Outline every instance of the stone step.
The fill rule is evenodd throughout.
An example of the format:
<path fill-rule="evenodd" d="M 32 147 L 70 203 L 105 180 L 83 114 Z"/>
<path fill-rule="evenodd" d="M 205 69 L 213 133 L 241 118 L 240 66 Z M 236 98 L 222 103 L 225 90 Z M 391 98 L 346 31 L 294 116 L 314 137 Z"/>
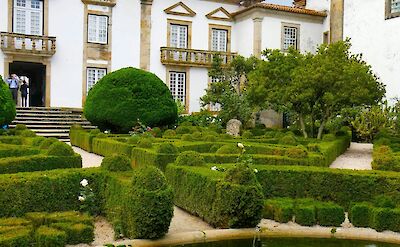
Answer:
<path fill-rule="evenodd" d="M 72 108 L 54 107 L 16 107 L 16 109 L 17 111 L 22 110 L 31 110 L 36 111 L 34 110 L 43 111 L 68 111 L 77 112 L 81 112 L 84 110 L 81 108 Z"/>
<path fill-rule="evenodd" d="M 70 125 L 55 125 L 55 123 L 49 122 L 49 125 L 43 125 L 42 121 L 37 124 L 25 124 L 28 129 L 47 129 L 45 128 L 54 129 L 60 129 L 60 128 L 68 129 L 72 126 Z M 82 128 L 87 129 L 92 129 L 96 128 L 95 126 L 91 126 L 89 122 L 87 125 L 82 125 Z M 10 128 L 14 128 L 16 126 L 14 125 L 9 125 Z"/>
<path fill-rule="evenodd" d="M 42 117 L 52 118 L 56 117 L 61 118 L 80 118 L 83 116 L 79 114 L 69 114 L 65 113 L 61 114 L 43 113 L 17 113 L 16 116 L 16 118 L 29 117 L 43 118 Z"/>
<path fill-rule="evenodd" d="M 73 122 L 83 122 L 81 121 L 87 122 L 87 120 L 86 119 L 78 118 L 62 118 L 56 117 L 52 118 L 44 117 L 26 117 L 20 118 L 22 117 L 17 117 L 16 116 L 15 121 L 19 121 L 23 120 L 28 121 L 56 121 Z"/>
<path fill-rule="evenodd" d="M 38 134 L 41 133 L 69 133 L 69 129 L 30 129 L 33 131 Z"/>
<path fill-rule="evenodd" d="M 69 138 L 69 133 L 37 133 L 38 136 L 51 137 L 55 137 L 57 138 L 62 137 Z"/>

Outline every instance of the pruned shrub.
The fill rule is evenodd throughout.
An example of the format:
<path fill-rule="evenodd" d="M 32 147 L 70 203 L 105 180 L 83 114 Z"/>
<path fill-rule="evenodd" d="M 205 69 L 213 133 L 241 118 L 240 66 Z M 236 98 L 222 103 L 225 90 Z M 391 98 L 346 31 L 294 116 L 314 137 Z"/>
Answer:
<path fill-rule="evenodd" d="M 51 228 L 46 226 L 42 226 L 37 229 L 35 234 L 36 246 L 41 247 L 45 247 L 49 246 L 56 247 L 63 247 L 65 246 L 67 237 L 65 232 L 54 228 Z"/>
<path fill-rule="evenodd" d="M 21 131 L 20 135 L 24 137 L 36 137 L 36 133 L 34 131 L 26 129 L 26 130 Z"/>
<path fill-rule="evenodd" d="M 153 145 L 151 140 L 147 138 L 141 138 L 138 143 L 138 147 L 143 148 L 152 148 Z"/>
<path fill-rule="evenodd" d="M 373 160 L 372 165 L 373 169 L 378 170 L 396 171 L 400 171 L 400 167 L 397 158 L 396 160 L 394 154 L 390 147 L 385 145 L 381 145 L 374 149 L 373 154 Z"/>
<path fill-rule="evenodd" d="M 185 151 L 178 155 L 178 156 L 176 160 L 176 164 L 182 166 L 201 166 L 205 165 L 205 163 L 204 159 L 201 155 L 200 153 L 193 151 Z"/>
<path fill-rule="evenodd" d="M 46 138 L 42 136 L 36 136 L 32 141 L 32 146 L 36 147 L 40 147 L 41 143 L 45 140 L 46 140 Z"/>
<path fill-rule="evenodd" d="M 279 141 L 279 144 L 286 145 L 297 145 L 297 141 L 295 137 L 293 136 L 295 135 L 287 135 L 283 136 Z"/>
<path fill-rule="evenodd" d="M 238 163 L 235 167 L 231 168 L 226 171 L 225 180 L 227 182 L 244 185 L 252 185 L 257 184 L 257 180 L 253 170 L 251 169 L 246 165 Z"/>
<path fill-rule="evenodd" d="M 138 144 L 141 138 L 137 135 L 133 135 L 127 139 L 127 143 L 130 144 Z"/>
<path fill-rule="evenodd" d="M 396 206 L 396 205 L 392 198 L 386 195 L 380 195 L 376 197 L 375 197 L 374 201 L 374 205 L 375 207 L 388 208 L 395 208 Z"/>
<path fill-rule="evenodd" d="M 89 91 L 84 108 L 84 115 L 91 123 L 98 126 L 102 129 L 109 129 L 115 132 L 127 132 L 133 128 L 137 123 L 138 119 L 144 124 L 148 126 L 162 126 L 174 123 L 177 118 L 177 107 L 167 86 L 154 74 L 143 70 L 132 68 L 124 68 L 106 75 Z"/>
<path fill-rule="evenodd" d="M 373 143 L 375 147 L 381 146 L 386 145 L 384 146 L 388 146 L 392 143 L 391 142 L 389 138 L 383 138 L 385 137 L 381 138 L 380 138 L 374 141 Z"/>
<path fill-rule="evenodd" d="M 80 244 L 85 243 L 91 243 L 94 239 L 94 231 L 92 226 L 84 224 L 78 223 L 78 224 L 67 222 L 61 222 L 57 223 L 54 223 L 50 225 L 50 227 L 63 231 L 66 233 L 66 243 L 72 245 Z"/>
<path fill-rule="evenodd" d="M 334 141 L 336 138 L 334 134 L 325 134 L 322 139 L 324 141 Z"/>
<path fill-rule="evenodd" d="M 282 223 L 286 223 L 292 220 L 293 216 L 293 212 L 294 206 L 293 200 L 289 198 L 278 198 L 274 199 L 271 199 L 265 200 L 264 204 L 263 215 L 264 218 L 272 219 L 278 222 Z"/>
<path fill-rule="evenodd" d="M 207 142 L 216 142 L 217 141 L 217 137 L 213 135 L 208 135 L 204 136 L 203 140 Z"/>
<path fill-rule="evenodd" d="M 321 153 L 321 149 L 319 145 L 314 143 L 310 143 L 308 144 L 307 145 L 307 150 L 311 152 L 314 152 Z"/>
<path fill-rule="evenodd" d="M 190 134 L 191 132 L 191 131 L 190 127 L 186 126 L 181 126 L 177 127 L 175 131 L 176 131 L 177 134 Z"/>
<path fill-rule="evenodd" d="M 15 126 L 15 130 L 18 131 L 20 131 L 27 130 L 27 126 L 23 124 L 18 124 Z"/>
<path fill-rule="evenodd" d="M 57 139 L 53 137 L 49 138 L 47 138 L 41 142 L 40 147 L 40 149 L 48 149 L 53 143 L 58 142 L 58 139 Z"/>
<path fill-rule="evenodd" d="M 103 139 L 108 137 L 107 134 L 103 133 L 98 133 L 96 136 L 96 138 Z"/>
<path fill-rule="evenodd" d="M 47 154 L 50 156 L 71 156 L 75 155 L 75 153 L 72 148 L 72 147 L 67 144 L 63 142 L 57 141 L 50 145 L 50 146 L 48 149 Z"/>
<path fill-rule="evenodd" d="M 308 154 L 304 147 L 300 146 L 296 146 L 298 147 L 291 147 L 286 150 L 286 155 L 291 158 L 303 158 L 307 157 Z"/>
<path fill-rule="evenodd" d="M 165 131 L 162 136 L 164 137 L 162 138 L 169 138 L 174 137 L 176 136 L 176 132 L 173 130 L 169 129 Z"/>
<path fill-rule="evenodd" d="M 181 138 L 182 141 L 193 141 L 193 138 L 191 134 L 183 134 Z"/>
<path fill-rule="evenodd" d="M 253 137 L 253 133 L 249 130 L 247 130 L 243 132 L 242 137 L 248 139 L 252 138 Z"/>
<path fill-rule="evenodd" d="M 162 132 L 160 128 L 159 127 L 155 127 L 151 130 L 151 134 L 155 137 L 159 137 L 158 138 L 162 137 Z"/>
<path fill-rule="evenodd" d="M 334 226 L 338 227 L 339 226 L 343 223 L 345 219 L 345 215 L 344 208 L 336 204 L 332 203 L 320 203 L 316 205 L 317 219 L 319 225 L 324 226 Z"/>
<path fill-rule="evenodd" d="M 314 205 L 300 204 L 298 205 L 296 205 L 294 209 L 295 221 L 298 224 L 304 226 L 312 226 L 316 224 L 316 211 Z"/>
<path fill-rule="evenodd" d="M 106 170 L 108 171 L 115 172 L 132 170 L 131 165 L 130 159 L 125 155 L 121 154 L 113 154 L 109 156 L 106 156 L 103 160 L 101 164 L 101 168 Z"/>
<path fill-rule="evenodd" d="M 353 205 L 350 209 L 349 215 L 350 221 L 355 227 L 368 227 L 370 226 L 372 207 L 370 203 L 364 202 L 362 203 L 357 203 Z"/>
<path fill-rule="evenodd" d="M 216 154 L 239 154 L 241 153 L 241 149 L 234 144 L 227 144 L 221 147 L 217 150 Z"/>
<path fill-rule="evenodd" d="M 173 144 L 169 143 L 164 143 L 160 144 L 157 148 L 157 153 L 171 154 L 175 154 L 179 151 L 177 149 Z"/>
<path fill-rule="evenodd" d="M 399 226 L 400 218 L 400 209 L 382 208 L 373 208 L 371 214 L 371 227 L 379 232 L 381 232 L 386 230 L 390 230 L 395 232 L 399 232 L 400 230 L 400 224 Z"/>

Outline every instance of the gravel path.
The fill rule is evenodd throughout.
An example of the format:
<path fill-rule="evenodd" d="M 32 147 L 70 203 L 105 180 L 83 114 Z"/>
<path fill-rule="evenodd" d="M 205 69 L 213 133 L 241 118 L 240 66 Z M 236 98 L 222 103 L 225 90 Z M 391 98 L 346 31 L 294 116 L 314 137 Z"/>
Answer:
<path fill-rule="evenodd" d="M 90 153 L 80 148 L 73 146 L 72 145 L 73 150 L 77 153 L 81 155 L 82 159 L 82 167 L 85 168 L 96 167 L 100 167 L 103 157 L 96 154 Z"/>
<path fill-rule="evenodd" d="M 372 170 L 371 161 L 372 163 L 372 152 L 373 144 L 351 143 L 350 147 L 345 153 L 341 155 L 331 164 L 330 168 L 346 169 L 361 170 Z"/>

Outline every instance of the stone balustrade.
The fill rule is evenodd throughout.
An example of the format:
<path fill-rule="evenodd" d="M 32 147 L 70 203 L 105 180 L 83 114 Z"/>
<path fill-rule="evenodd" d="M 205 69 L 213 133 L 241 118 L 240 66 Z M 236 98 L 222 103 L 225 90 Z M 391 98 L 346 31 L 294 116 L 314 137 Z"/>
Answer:
<path fill-rule="evenodd" d="M 30 35 L 4 32 L 0 32 L 1 43 L 0 46 L 3 53 L 11 55 L 29 55 L 46 57 L 50 57 L 54 55 L 56 51 L 56 38 L 47 36 L 35 35 Z"/>

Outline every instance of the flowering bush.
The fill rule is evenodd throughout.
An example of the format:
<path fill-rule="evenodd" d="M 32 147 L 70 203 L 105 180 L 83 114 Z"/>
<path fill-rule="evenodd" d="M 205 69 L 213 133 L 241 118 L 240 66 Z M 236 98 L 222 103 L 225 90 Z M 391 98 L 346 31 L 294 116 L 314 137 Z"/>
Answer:
<path fill-rule="evenodd" d="M 97 215 L 100 213 L 100 209 L 99 204 L 97 201 L 96 196 L 87 179 L 83 179 L 80 183 L 81 187 L 80 194 L 78 197 L 78 199 L 80 203 L 80 210 L 84 212 L 88 213 L 92 215 Z"/>

